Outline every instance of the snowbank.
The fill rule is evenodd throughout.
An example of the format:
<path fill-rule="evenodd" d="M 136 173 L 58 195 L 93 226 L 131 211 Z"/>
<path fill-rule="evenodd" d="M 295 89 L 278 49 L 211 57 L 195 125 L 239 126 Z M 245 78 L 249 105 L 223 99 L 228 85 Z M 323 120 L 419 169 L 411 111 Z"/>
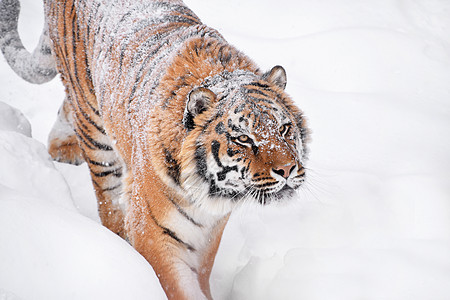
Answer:
<path fill-rule="evenodd" d="M 450 73 L 450 2 L 441 0 L 321 1 L 293 1 L 229 0 L 225 6 L 222 1 L 185 0 L 187 4 L 209 25 L 220 30 L 228 40 L 266 69 L 280 63 L 288 72 L 287 91 L 305 112 L 313 132 L 308 182 L 292 205 L 271 208 L 246 207 L 233 215 L 225 231 L 211 279 L 214 299 L 447 299 L 450 294 Z M 163 298 L 155 277 L 148 265 L 131 247 L 99 225 L 95 202 L 86 166 L 76 167 L 51 163 L 43 147 L 63 97 L 63 89 L 57 80 L 41 86 L 32 86 L 18 79 L 0 58 L 0 100 L 20 109 L 32 124 L 33 139 L 27 122 L 21 114 L 3 103 L 0 107 L 0 298 L 13 299 L 118 299 Z M 32 48 L 37 42 L 42 20 L 40 2 L 24 0 L 20 28 L 26 45 Z"/>
<path fill-rule="evenodd" d="M 79 214 L 73 203 L 69 188 L 63 176 L 54 166 L 43 144 L 20 133 L 27 126 L 18 126 L 16 131 L 12 131 L 16 124 L 23 125 L 29 122 L 16 110 L 0 101 L 0 120 L 8 120 L 10 126 L 1 126 L 0 131 L 0 165 L 3 169 L 0 173 L 0 229 L 0 299 L 148 299 L 148 295 L 155 295 L 155 299 L 164 299 L 162 290 L 154 273 L 145 260 L 124 241 L 93 221 Z"/>

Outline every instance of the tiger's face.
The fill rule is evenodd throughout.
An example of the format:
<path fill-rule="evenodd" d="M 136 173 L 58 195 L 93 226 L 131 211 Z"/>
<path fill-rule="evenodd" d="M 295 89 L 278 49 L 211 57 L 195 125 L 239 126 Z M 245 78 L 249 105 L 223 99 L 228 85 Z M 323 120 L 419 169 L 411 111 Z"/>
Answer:
<path fill-rule="evenodd" d="M 181 175 L 183 187 L 190 194 L 192 201 L 209 209 L 229 210 L 238 203 L 249 201 L 265 204 L 290 197 L 302 184 L 305 179 L 304 163 L 306 158 L 306 146 L 307 131 L 301 112 L 292 103 L 272 78 L 259 78 L 253 74 L 234 72 L 218 78 L 212 79 L 210 84 L 191 92 L 185 115 L 185 123 L 190 127 L 191 133 L 188 139 L 190 143 L 192 159 L 184 160 Z"/>

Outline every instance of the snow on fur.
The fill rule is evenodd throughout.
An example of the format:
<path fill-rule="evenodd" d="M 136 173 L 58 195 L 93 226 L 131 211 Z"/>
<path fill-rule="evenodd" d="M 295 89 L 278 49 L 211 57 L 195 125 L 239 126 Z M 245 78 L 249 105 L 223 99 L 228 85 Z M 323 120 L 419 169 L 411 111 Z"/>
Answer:
<path fill-rule="evenodd" d="M 211 279 L 212 293 L 217 299 L 446 299 L 450 293 L 450 191 L 450 117 L 450 42 L 449 3 L 440 0 L 395 1 L 282 1 L 231 0 L 227 2 L 190 0 L 186 4 L 208 25 L 219 29 L 225 38 L 266 68 L 279 64 L 284 65 L 288 75 L 287 91 L 307 115 L 313 132 L 309 167 L 313 173 L 295 205 L 287 207 L 246 207 L 233 215 L 225 231 Z M 2 103 L 0 109 L 0 299 L 145 299 L 151 295 L 155 299 L 165 299 L 156 278 L 146 262 L 131 247 L 98 224 L 94 197 L 85 166 L 74 167 L 52 163 L 45 151 L 44 145 L 63 97 L 63 90 L 57 79 L 43 86 L 32 86 L 17 77 L 0 58 L 0 100 L 20 109 L 31 122 L 34 139 L 30 138 L 25 119 L 15 110 Z M 32 49 L 38 42 L 43 19 L 40 1 L 23 1 L 19 30 L 27 48 Z"/>

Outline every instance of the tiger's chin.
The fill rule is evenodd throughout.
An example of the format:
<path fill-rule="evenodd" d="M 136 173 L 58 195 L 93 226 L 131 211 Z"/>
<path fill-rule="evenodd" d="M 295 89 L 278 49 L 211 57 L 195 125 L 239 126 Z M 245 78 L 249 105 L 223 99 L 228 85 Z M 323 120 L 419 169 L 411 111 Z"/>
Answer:
<path fill-rule="evenodd" d="M 215 192 L 214 196 L 206 192 L 197 194 L 197 197 L 192 198 L 193 204 L 202 210 L 214 215 L 225 215 L 238 208 L 247 204 L 254 205 L 268 206 L 269 205 L 286 203 L 294 198 L 297 193 L 297 189 L 301 186 L 292 187 L 286 184 L 277 190 L 273 191 L 267 191 L 250 188 L 247 188 L 243 191 L 224 190 Z M 202 189 L 197 189 L 198 193 Z"/>
<path fill-rule="evenodd" d="M 264 206 L 277 203 L 283 203 L 287 201 L 292 200 L 296 194 L 296 188 L 294 188 L 286 184 L 286 185 L 283 186 L 278 190 L 270 192 L 264 191 L 259 191 L 257 190 L 253 192 L 255 194 L 254 198 L 254 202 Z"/>

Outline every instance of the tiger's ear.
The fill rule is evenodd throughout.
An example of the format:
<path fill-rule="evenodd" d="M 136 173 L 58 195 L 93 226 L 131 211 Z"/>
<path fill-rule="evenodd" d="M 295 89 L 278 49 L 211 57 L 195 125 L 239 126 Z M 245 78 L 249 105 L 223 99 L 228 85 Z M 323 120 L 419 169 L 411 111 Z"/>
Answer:
<path fill-rule="evenodd" d="M 205 111 L 210 107 L 212 102 L 215 100 L 216 96 L 210 89 L 199 87 L 194 89 L 189 93 L 184 113 L 183 119 L 183 123 L 185 127 L 189 130 L 193 129 L 195 125 L 194 120 L 195 117 Z"/>
<path fill-rule="evenodd" d="M 268 72 L 264 74 L 262 78 L 270 83 L 271 83 L 277 86 L 283 90 L 285 89 L 287 81 L 287 78 L 285 69 L 281 66 L 275 66 Z"/>

